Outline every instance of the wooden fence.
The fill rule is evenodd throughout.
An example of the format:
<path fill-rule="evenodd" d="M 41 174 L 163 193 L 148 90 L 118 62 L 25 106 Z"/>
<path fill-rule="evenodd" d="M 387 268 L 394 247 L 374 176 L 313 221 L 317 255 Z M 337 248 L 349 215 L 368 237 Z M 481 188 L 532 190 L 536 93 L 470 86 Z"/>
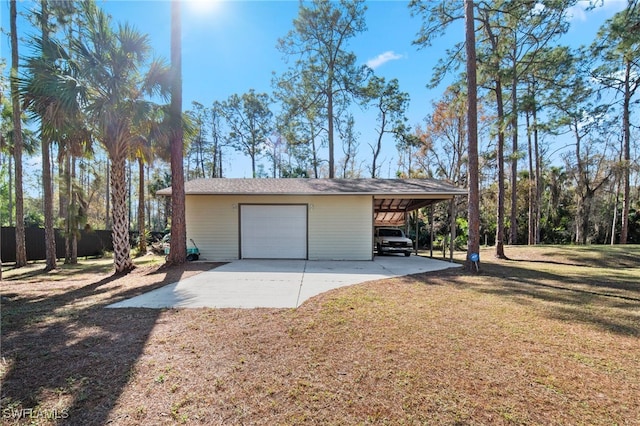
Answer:
<path fill-rule="evenodd" d="M 112 235 L 110 230 L 82 230 L 77 245 L 78 253 L 78 257 L 90 257 L 99 256 L 103 254 L 105 250 L 113 250 Z M 27 260 L 41 260 L 46 258 L 45 239 L 44 228 L 29 227 L 25 229 Z M 15 227 L 2 227 L 0 230 L 0 253 L 2 262 L 15 262 Z M 59 259 L 65 257 L 65 242 L 63 234 L 61 230 L 56 229 L 56 254 Z"/>

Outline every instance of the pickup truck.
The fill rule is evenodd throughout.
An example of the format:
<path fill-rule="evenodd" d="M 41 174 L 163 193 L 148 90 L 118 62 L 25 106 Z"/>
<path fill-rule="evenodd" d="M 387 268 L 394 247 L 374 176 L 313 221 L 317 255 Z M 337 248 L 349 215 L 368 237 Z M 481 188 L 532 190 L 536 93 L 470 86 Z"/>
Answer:
<path fill-rule="evenodd" d="M 378 256 L 387 253 L 404 253 L 405 256 L 410 256 L 411 252 L 413 249 L 413 244 L 412 240 L 406 237 L 403 230 L 395 228 L 376 228 L 374 240 Z"/>

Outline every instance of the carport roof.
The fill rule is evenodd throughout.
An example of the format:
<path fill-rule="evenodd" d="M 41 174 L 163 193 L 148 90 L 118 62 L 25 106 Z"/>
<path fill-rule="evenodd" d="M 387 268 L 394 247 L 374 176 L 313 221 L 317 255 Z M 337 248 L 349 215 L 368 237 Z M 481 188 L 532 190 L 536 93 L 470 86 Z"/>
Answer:
<path fill-rule="evenodd" d="M 352 179 L 311 179 L 307 178 L 259 179 L 225 178 L 214 178 L 210 179 L 197 179 L 185 182 L 185 195 L 370 195 L 374 198 L 375 222 L 376 226 L 391 225 L 400 225 L 404 223 L 406 213 L 441 201 L 452 199 L 454 196 L 467 195 L 467 190 L 439 181 L 430 179 L 374 179 L 370 178 Z M 158 195 L 171 196 L 171 187 L 157 191 Z"/>

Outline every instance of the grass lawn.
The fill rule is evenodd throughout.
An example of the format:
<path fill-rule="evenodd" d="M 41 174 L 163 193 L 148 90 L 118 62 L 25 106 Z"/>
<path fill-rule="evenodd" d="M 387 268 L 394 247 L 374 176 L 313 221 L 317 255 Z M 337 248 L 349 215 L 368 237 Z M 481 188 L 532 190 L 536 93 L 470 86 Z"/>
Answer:
<path fill-rule="evenodd" d="M 81 267 L 65 267 L 48 274 L 38 273 L 40 266 L 3 272 L 2 293 L 1 424 L 151 425 L 184 424 L 531 424 L 640 425 L 640 246 L 593 247 L 506 247 L 510 260 L 495 260 L 490 249 L 483 250 L 481 275 L 469 275 L 459 269 L 365 283 L 336 290 L 312 298 L 296 309 L 104 309 L 104 306 L 216 266 L 194 262 L 179 268 L 161 268 L 159 258 L 146 258 L 136 270 L 125 276 L 111 276 L 109 260 L 83 261 Z"/>

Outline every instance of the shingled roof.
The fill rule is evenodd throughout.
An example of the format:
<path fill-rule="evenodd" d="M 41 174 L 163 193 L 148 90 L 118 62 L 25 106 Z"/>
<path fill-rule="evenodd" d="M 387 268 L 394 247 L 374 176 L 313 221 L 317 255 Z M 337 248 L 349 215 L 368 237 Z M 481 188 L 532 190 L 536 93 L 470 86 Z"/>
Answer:
<path fill-rule="evenodd" d="M 400 198 L 415 196 L 443 196 L 447 198 L 457 195 L 467 195 L 466 190 L 439 181 L 428 179 L 311 179 L 304 178 L 273 179 L 212 178 L 214 179 L 197 179 L 185 182 L 185 194 L 190 195 L 218 195 L 229 194 L 252 195 L 332 195 L 340 194 L 361 195 L 388 195 Z M 171 196 L 171 188 L 166 188 L 157 192 L 158 195 Z"/>

